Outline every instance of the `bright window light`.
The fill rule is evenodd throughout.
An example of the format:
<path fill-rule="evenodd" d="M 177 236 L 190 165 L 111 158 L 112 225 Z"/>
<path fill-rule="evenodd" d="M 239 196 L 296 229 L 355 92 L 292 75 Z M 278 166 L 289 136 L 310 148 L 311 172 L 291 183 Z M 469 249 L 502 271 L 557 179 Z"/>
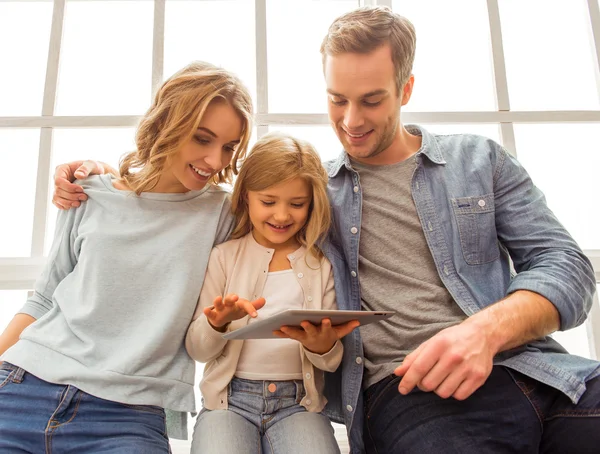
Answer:
<path fill-rule="evenodd" d="M 151 92 L 153 2 L 149 1 L 68 1 L 66 5 L 56 110 L 56 115 L 122 115 L 139 114 L 145 111 L 150 104 Z"/>
<path fill-rule="evenodd" d="M 25 115 L 41 115 L 42 103 L 47 61 L 52 12 L 52 2 L 0 2 L 0 64 L 2 68 L 0 72 L 0 115 L 12 116 Z"/>
<path fill-rule="evenodd" d="M 40 129 L 0 129 L 0 191 L 2 203 L 2 221 L 0 225 L 0 257 L 30 257 L 37 172 L 37 165 L 40 135 Z"/>

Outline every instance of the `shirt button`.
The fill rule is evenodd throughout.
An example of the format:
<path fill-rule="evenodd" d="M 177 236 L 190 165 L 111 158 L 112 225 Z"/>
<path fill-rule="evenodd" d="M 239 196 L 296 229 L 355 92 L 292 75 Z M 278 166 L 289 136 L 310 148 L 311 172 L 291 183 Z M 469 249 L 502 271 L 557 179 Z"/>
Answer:
<path fill-rule="evenodd" d="M 305 376 L 307 380 L 310 380 L 311 378 L 311 374 L 309 373 L 308 372 Z"/>
<path fill-rule="evenodd" d="M 312 302 L 313 300 L 314 299 L 310 296 L 308 296 L 307 299 L 307 301 Z"/>
<path fill-rule="evenodd" d="M 356 234 L 358 231 L 359 230 L 355 227 L 352 227 L 350 230 L 352 234 Z"/>
<path fill-rule="evenodd" d="M 353 269 L 351 272 L 351 276 L 354 277 L 358 276 L 357 275 L 357 274 Z"/>
<path fill-rule="evenodd" d="M 299 273 L 298 272 L 297 277 L 301 279 L 301 277 L 302 279 L 304 275 L 303 274 L 303 273 Z"/>
<path fill-rule="evenodd" d="M 295 259 L 295 255 L 291 254 L 290 253 L 289 258 L 290 260 L 294 260 Z"/>
<path fill-rule="evenodd" d="M 311 405 L 312 402 L 311 399 L 308 399 L 305 401 L 306 405 Z"/>
<path fill-rule="evenodd" d="M 355 360 L 355 361 L 357 364 L 361 364 L 362 363 L 362 359 L 361 357 L 357 357 Z"/>
<path fill-rule="evenodd" d="M 486 204 L 485 200 L 482 199 L 478 201 L 478 205 L 481 207 L 484 207 Z"/>
<path fill-rule="evenodd" d="M 354 186 L 353 190 L 356 194 L 359 190 L 359 187 L 358 186 Z"/>
<path fill-rule="evenodd" d="M 347 411 L 351 412 L 353 411 L 353 407 L 351 405 L 347 405 L 346 407 Z"/>

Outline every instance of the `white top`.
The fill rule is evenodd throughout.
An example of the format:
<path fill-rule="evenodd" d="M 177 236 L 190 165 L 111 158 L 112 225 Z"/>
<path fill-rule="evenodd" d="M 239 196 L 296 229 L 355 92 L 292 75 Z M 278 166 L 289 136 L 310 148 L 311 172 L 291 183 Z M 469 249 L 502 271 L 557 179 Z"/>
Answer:
<path fill-rule="evenodd" d="M 239 378 L 254 380 L 287 380 L 302 379 L 302 360 L 297 340 L 288 339 L 249 339 L 244 342 L 235 374 Z M 263 308 L 258 311 L 258 317 L 250 319 L 249 324 L 259 321 L 284 310 L 291 309 L 303 309 L 303 293 L 292 269 L 274 272 L 269 272 L 265 284 L 263 295 L 267 302 Z"/>

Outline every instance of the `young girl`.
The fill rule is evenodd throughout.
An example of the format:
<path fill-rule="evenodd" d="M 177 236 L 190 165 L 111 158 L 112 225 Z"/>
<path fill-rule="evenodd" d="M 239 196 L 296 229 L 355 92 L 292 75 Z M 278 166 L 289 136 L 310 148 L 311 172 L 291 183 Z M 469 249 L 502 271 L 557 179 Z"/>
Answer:
<path fill-rule="evenodd" d="M 201 386 L 204 408 L 197 420 L 192 445 L 192 453 L 330 453 L 339 452 L 330 421 L 320 413 L 326 402 L 322 392 L 324 371 L 335 371 L 342 358 L 342 345 L 339 339 L 359 325 L 354 321 L 334 328 L 326 318 L 319 327 L 303 321 L 302 328 L 282 327 L 278 333 L 283 339 L 225 341 L 221 334 L 252 323 L 259 309 L 262 317 L 287 309 L 336 309 L 331 265 L 318 249 L 317 242 L 328 229 L 330 222 L 330 208 L 326 193 L 327 175 L 315 150 L 307 143 L 279 133 L 267 135 L 258 141 L 244 163 L 235 184 L 231 205 L 237 221 L 232 240 L 215 247 L 212 251 L 198 306 L 186 338 L 186 348 L 191 357 L 206 364 Z"/>
<path fill-rule="evenodd" d="M 252 103 L 247 89 L 232 74 L 203 62 L 186 66 L 163 84 L 136 132 L 137 151 L 125 156 L 120 165 L 120 178 L 112 179 L 110 175 L 94 176 L 80 183 L 90 198 L 77 209 L 59 212 L 54 242 L 45 269 L 35 285 L 35 292 L 1 337 L 2 350 L 11 345 L 0 360 L 0 452 L 170 453 L 166 432 L 164 408 L 184 412 L 194 411 L 194 363 L 184 349 L 184 336 L 193 315 L 211 249 L 229 236 L 233 221 L 227 192 L 215 185 L 230 180 L 238 159 L 245 154 L 251 131 Z"/>

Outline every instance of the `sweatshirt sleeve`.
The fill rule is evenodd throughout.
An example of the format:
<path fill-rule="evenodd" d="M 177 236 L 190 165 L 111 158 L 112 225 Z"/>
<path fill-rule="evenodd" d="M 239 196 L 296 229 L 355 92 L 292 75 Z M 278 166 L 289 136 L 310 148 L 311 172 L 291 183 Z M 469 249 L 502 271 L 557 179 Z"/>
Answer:
<path fill-rule="evenodd" d="M 221 333 L 212 328 L 203 312 L 204 308 L 212 306 L 214 298 L 223 295 L 227 279 L 221 252 L 216 246 L 210 254 L 209 261 L 205 278 L 195 313 L 187 332 L 185 344 L 188 354 L 195 360 L 201 362 L 207 362 L 219 356 L 227 344 L 227 340 L 223 339 Z"/>
<path fill-rule="evenodd" d="M 223 203 L 214 243 L 215 246 L 229 240 L 230 237 L 235 225 L 235 218 L 231 211 L 231 196 L 232 195 L 228 194 Z"/>
<path fill-rule="evenodd" d="M 337 340 L 331 350 L 321 355 L 309 351 L 303 347 L 303 350 L 306 356 L 313 365 L 319 369 L 328 372 L 334 372 L 338 367 L 342 360 L 343 354 L 343 346 L 341 340 Z M 326 262 L 330 270 L 328 278 L 325 287 L 322 302 L 322 309 L 327 310 L 336 310 L 337 306 L 335 297 L 334 280 L 329 262 Z"/>
<path fill-rule="evenodd" d="M 56 288 L 73 270 L 77 263 L 79 255 L 79 247 L 77 241 L 77 232 L 85 205 L 84 203 L 81 207 L 68 210 L 60 210 L 57 217 L 54 240 L 48 257 L 41 274 L 34 284 L 34 292 L 18 313 L 26 314 L 38 319 L 47 313 L 53 306 L 52 298 Z"/>

